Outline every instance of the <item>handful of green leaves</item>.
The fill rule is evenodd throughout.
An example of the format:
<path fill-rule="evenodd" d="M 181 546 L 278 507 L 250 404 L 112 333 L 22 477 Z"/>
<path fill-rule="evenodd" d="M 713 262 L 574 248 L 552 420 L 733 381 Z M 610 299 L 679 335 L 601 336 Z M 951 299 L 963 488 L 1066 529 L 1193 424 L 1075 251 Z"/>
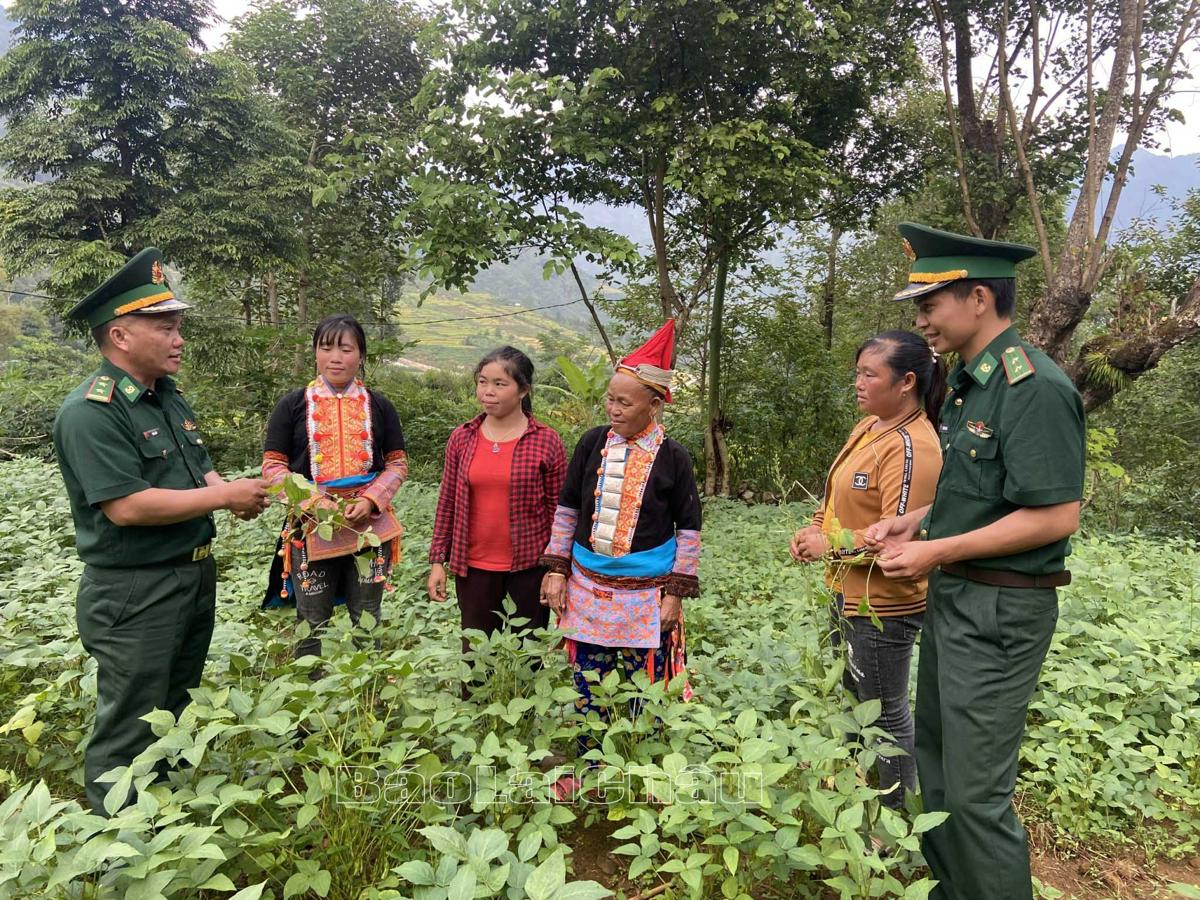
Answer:
<path fill-rule="evenodd" d="M 825 520 L 821 528 L 830 545 L 830 549 L 827 555 L 831 562 L 849 565 L 868 565 L 874 563 L 874 556 L 863 548 L 856 546 L 856 541 L 854 533 L 851 529 L 843 527 L 838 519 L 831 514 Z"/>
<path fill-rule="evenodd" d="M 294 537 L 302 539 L 315 532 L 320 539 L 330 541 L 338 529 L 349 529 L 357 534 L 354 561 L 361 575 L 365 575 L 370 571 L 371 556 L 360 552 L 366 547 L 377 548 L 382 542 L 369 524 L 361 531 L 348 519 L 346 512 L 356 500 L 322 492 L 316 485 L 299 474 L 290 473 L 278 484 L 267 488 L 267 494 L 282 500 L 286 508 L 286 519 L 283 531 L 285 542 Z"/>

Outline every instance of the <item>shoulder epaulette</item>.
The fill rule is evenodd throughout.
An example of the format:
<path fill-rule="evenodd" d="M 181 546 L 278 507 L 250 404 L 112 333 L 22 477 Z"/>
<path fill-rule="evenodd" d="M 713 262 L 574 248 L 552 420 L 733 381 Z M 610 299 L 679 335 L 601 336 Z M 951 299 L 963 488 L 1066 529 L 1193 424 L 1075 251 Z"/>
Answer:
<path fill-rule="evenodd" d="M 1021 345 L 1007 347 L 1002 355 L 1002 359 L 1008 383 L 1015 384 L 1022 380 L 1035 374 L 1035 369 L 1027 354 Z"/>
<path fill-rule="evenodd" d="M 94 378 L 85 395 L 87 400 L 104 403 L 110 403 L 115 385 L 114 379 L 106 375 L 101 375 Z"/>

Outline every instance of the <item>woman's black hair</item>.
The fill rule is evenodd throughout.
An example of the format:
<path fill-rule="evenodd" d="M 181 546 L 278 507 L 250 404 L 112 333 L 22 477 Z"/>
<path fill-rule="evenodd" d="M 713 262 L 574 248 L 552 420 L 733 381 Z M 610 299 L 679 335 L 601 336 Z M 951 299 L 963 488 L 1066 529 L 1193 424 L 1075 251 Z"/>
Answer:
<path fill-rule="evenodd" d="M 534 365 L 527 355 L 514 347 L 506 345 L 492 350 L 481 359 L 475 368 L 473 376 L 477 380 L 484 367 L 492 363 L 499 363 L 520 388 L 527 391 L 522 398 L 522 411 L 527 415 L 532 415 L 532 398 L 534 375 Z"/>
<path fill-rule="evenodd" d="M 330 315 L 321 320 L 316 326 L 312 338 L 312 346 L 314 350 L 319 346 L 332 344 L 344 335 L 350 334 L 354 339 L 364 360 L 367 352 L 367 342 L 364 330 L 362 326 L 355 317 L 349 314 L 341 313 Z"/>
<path fill-rule="evenodd" d="M 933 427 L 937 429 L 946 387 L 946 375 L 944 361 L 937 356 L 925 340 L 913 332 L 897 330 L 884 332 L 868 339 L 857 350 L 855 356 L 856 363 L 863 352 L 869 349 L 877 349 L 883 351 L 885 363 L 893 372 L 893 382 L 902 378 L 907 372 L 912 372 L 916 380 L 916 392 Z"/>

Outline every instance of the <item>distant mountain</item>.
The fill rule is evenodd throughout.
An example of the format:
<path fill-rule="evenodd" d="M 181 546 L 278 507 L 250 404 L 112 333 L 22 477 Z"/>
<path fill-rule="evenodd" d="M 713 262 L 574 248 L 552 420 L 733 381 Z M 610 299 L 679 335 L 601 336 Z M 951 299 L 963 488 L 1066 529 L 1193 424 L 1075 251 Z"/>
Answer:
<path fill-rule="evenodd" d="M 480 292 L 465 293 L 437 293 L 427 298 L 418 306 L 415 296 L 406 297 L 398 306 L 398 323 L 403 338 L 418 342 L 405 352 L 402 364 L 412 368 L 467 369 L 491 348 L 510 343 L 529 352 L 539 365 L 547 363 L 561 352 L 576 358 L 593 343 L 591 336 L 540 313 L 522 309 L 526 304 Z"/>
<path fill-rule="evenodd" d="M 1111 234 L 1115 237 L 1136 220 L 1155 220 L 1160 231 L 1173 216 L 1171 200 L 1182 200 L 1192 190 L 1200 189 L 1200 153 L 1174 157 L 1158 155 L 1143 148 L 1134 152 L 1130 176 L 1119 200 Z M 1101 196 L 1098 210 L 1103 211 L 1111 189 L 1111 178 Z M 1074 210 L 1075 203 L 1072 199 L 1067 211 L 1068 218 Z"/>
<path fill-rule="evenodd" d="M 1143 219 L 1154 218 L 1161 223 L 1174 215 L 1169 200 L 1182 200 L 1190 191 L 1200 189 L 1200 153 L 1174 157 L 1160 156 L 1145 150 L 1137 150 L 1134 155 L 1132 176 L 1121 196 L 1114 224 L 1115 229 L 1122 229 L 1135 218 Z M 1162 196 L 1155 190 L 1162 187 Z"/>

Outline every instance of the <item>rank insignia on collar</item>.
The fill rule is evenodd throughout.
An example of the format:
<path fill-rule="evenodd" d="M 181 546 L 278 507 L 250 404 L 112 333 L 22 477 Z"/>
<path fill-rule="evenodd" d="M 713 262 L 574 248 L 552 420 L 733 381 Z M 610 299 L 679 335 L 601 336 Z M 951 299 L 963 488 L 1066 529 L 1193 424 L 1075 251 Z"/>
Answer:
<path fill-rule="evenodd" d="M 971 372 L 972 377 L 982 386 L 986 386 L 997 366 L 997 361 L 989 352 L 985 351 L 982 355 L 982 357 L 975 365 Z"/>
<path fill-rule="evenodd" d="M 986 439 L 993 437 L 994 431 L 982 421 L 967 421 L 966 426 L 967 430 L 972 434 L 978 437 Z"/>
<path fill-rule="evenodd" d="M 194 431 L 198 428 L 195 422 L 189 419 L 185 419 L 182 423 L 182 428 L 186 431 Z"/>
<path fill-rule="evenodd" d="M 121 379 L 117 386 L 120 391 L 131 403 L 136 401 L 141 396 L 142 388 L 130 378 L 127 376 Z"/>

